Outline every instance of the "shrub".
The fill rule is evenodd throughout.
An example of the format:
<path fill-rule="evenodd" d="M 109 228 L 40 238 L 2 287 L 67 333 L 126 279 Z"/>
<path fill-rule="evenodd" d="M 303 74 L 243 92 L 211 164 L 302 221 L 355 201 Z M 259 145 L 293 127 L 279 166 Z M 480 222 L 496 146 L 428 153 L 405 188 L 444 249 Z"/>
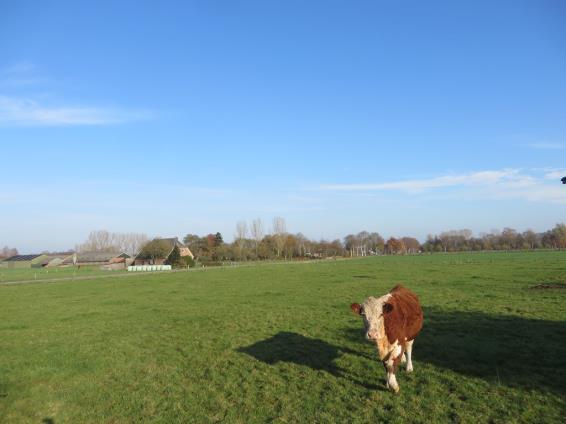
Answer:
<path fill-rule="evenodd" d="M 180 254 L 180 250 L 179 250 L 178 246 L 175 246 L 169 256 L 167 262 L 174 268 L 179 268 L 184 266 L 184 263 L 183 259 Z"/>
<path fill-rule="evenodd" d="M 186 267 L 195 267 L 195 263 L 194 259 L 189 256 L 184 256 L 186 257 L 181 257 L 181 260 L 185 268 Z"/>

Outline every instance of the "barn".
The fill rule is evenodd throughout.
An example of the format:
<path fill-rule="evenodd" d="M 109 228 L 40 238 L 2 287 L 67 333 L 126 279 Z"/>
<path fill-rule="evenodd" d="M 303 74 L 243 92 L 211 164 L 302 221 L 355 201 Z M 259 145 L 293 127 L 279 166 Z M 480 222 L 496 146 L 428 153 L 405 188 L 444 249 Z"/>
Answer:
<path fill-rule="evenodd" d="M 76 265 L 80 265 L 84 266 L 89 265 L 100 265 L 123 264 L 128 260 L 131 256 L 126 253 L 106 252 L 80 252 L 76 254 Z M 64 260 L 63 265 L 72 264 L 74 259 L 72 256 Z"/>
<path fill-rule="evenodd" d="M 49 257 L 45 254 L 30 254 L 28 255 L 18 255 L 12 256 L 7 258 L 2 261 L 2 266 L 9 268 L 24 268 L 39 267 L 43 266 L 43 262 Z"/>
<path fill-rule="evenodd" d="M 160 265 L 167 264 L 169 258 L 176 246 L 179 250 L 180 256 L 184 257 L 188 256 L 194 258 L 193 254 L 188 247 L 179 241 L 177 237 L 171 238 L 157 238 L 146 244 L 136 257 L 134 261 L 134 265 Z"/>
<path fill-rule="evenodd" d="M 63 252 L 61 253 L 50 253 L 46 255 L 47 257 L 42 261 L 41 266 L 46 267 L 55 267 L 60 266 L 64 264 L 66 260 L 70 260 L 72 264 L 72 259 L 75 252 Z"/>

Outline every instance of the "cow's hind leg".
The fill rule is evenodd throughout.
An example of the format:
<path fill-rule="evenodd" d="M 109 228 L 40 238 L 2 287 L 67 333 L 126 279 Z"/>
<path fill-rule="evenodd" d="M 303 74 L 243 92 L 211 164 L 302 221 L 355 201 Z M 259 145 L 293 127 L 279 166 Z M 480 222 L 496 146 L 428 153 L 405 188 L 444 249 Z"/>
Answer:
<path fill-rule="evenodd" d="M 412 341 L 407 341 L 405 344 L 405 348 L 407 359 L 406 371 L 408 372 L 412 372 L 413 370 L 412 357 L 412 347 L 414 340 L 410 340 Z"/>

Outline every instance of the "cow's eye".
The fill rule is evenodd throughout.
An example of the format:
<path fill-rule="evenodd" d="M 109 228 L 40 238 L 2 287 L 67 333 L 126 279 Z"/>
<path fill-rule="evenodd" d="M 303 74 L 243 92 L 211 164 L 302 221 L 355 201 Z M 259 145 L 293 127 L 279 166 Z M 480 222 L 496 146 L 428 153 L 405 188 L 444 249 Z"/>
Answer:
<path fill-rule="evenodd" d="M 360 309 L 360 315 L 365 316 L 365 312 L 364 309 Z"/>

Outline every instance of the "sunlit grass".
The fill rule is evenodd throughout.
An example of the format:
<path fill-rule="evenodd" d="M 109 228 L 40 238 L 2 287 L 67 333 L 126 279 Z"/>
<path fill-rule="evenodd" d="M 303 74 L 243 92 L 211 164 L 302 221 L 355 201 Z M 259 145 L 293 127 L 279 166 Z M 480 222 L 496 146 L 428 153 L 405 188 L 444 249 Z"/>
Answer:
<path fill-rule="evenodd" d="M 303 264 L 268 265 L 82 281 L 0 287 L 0 422 L 129 422 L 133 421 L 186 422 L 462 422 L 563 422 L 565 408 L 566 330 L 566 289 L 535 290 L 529 287 L 541 282 L 566 283 L 566 252 L 469 254 L 373 258 Z M 425 311 L 425 328 L 414 344 L 414 374 L 399 371 L 400 394 L 395 396 L 385 390 L 383 366 L 376 360 L 375 349 L 361 338 L 361 323 L 349 311 L 349 303 L 385 292 L 401 281 L 419 294 Z"/>
<path fill-rule="evenodd" d="M 111 271 L 105 270 L 101 270 L 99 266 L 81 266 L 80 268 L 72 266 L 66 267 L 22 268 L 9 268 L 5 266 L 0 267 L 0 283 L 20 281 L 48 280 L 66 278 L 70 279 L 94 276 L 111 275 L 118 273 L 125 273 L 125 270 L 115 270 Z"/>

